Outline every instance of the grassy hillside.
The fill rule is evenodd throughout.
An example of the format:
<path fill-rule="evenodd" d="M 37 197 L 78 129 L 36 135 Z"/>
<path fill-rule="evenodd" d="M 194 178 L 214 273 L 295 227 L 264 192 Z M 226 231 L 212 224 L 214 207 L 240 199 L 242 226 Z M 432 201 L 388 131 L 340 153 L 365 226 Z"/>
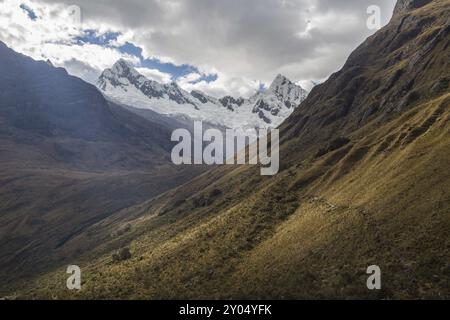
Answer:
<path fill-rule="evenodd" d="M 449 19 L 450 1 L 438 0 L 413 9 L 398 11 L 389 24 L 355 50 L 342 70 L 317 87 L 281 128 L 281 172 L 273 177 L 260 177 L 259 168 L 250 166 L 214 168 L 186 184 L 140 204 L 124 209 L 89 227 L 67 244 L 68 248 L 83 248 L 93 236 L 97 244 L 70 261 L 82 268 L 82 291 L 76 292 L 66 290 L 65 266 L 61 266 L 10 293 L 11 297 L 76 299 L 85 298 L 149 299 L 172 298 L 388 298 L 450 298 L 450 184 L 450 117 L 449 60 L 450 31 Z M 366 267 L 375 264 L 381 267 L 383 290 L 370 292 L 366 287 Z M 117 252 L 125 247 L 131 251 L 131 258 L 117 259 Z"/>
<path fill-rule="evenodd" d="M 238 198 L 241 191 L 237 189 L 218 196 L 206 207 L 195 208 L 193 200 L 203 195 L 207 198 L 211 193 L 207 190 L 197 193 L 177 209 L 158 216 L 159 205 L 148 204 L 131 209 L 140 212 L 140 218 L 129 222 L 129 229 L 123 234 L 113 238 L 96 253 L 79 261 L 83 271 L 83 289 L 78 294 L 65 290 L 65 276 L 63 268 L 39 280 L 25 297 L 90 298 L 348 298 L 449 298 L 450 269 L 448 263 L 449 251 L 450 209 L 448 160 L 450 156 L 449 139 L 449 93 L 427 104 L 418 106 L 398 119 L 367 135 L 363 131 L 350 145 L 331 153 L 316 161 L 306 161 L 297 168 L 286 170 L 276 178 L 253 184 L 253 191 L 243 196 L 245 201 L 226 198 Z M 373 264 L 380 265 L 383 273 L 383 291 L 374 293 L 365 289 L 366 267 Z M 433 124 L 413 141 L 397 143 L 410 126 L 420 126 L 434 118 Z M 130 247 L 132 259 L 122 262 L 112 262 L 113 248 Z M 231 184 L 241 184 L 245 190 L 247 177 L 238 171 L 229 173 Z M 227 190 L 227 182 L 219 180 L 213 187 Z M 386 132 L 396 137 L 389 143 L 385 141 Z M 314 177 L 318 177 L 305 188 L 301 186 Z M 121 222 L 114 227 L 120 231 Z"/>

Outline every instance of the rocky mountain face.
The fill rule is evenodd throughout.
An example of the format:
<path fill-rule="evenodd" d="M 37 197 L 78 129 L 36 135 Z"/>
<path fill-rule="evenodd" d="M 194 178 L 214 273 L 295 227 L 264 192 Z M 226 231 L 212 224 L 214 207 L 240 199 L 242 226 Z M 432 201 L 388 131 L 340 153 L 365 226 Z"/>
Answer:
<path fill-rule="evenodd" d="M 449 0 L 434 0 L 420 7 L 416 1 L 399 1 L 396 13 L 388 25 L 368 39 L 352 53 L 344 67 L 322 84 L 317 86 L 281 127 L 280 173 L 272 177 L 261 177 L 257 166 L 215 168 L 164 195 L 118 213 L 106 224 L 89 230 L 99 239 L 102 234 L 117 234 L 115 238 L 80 257 L 87 277 L 83 290 L 75 295 L 60 288 L 58 269 L 40 278 L 48 284 L 45 290 L 37 286 L 21 291 L 24 297 L 47 297 L 49 292 L 65 298 L 196 298 L 327 299 L 334 298 L 387 299 L 424 298 L 449 299 L 450 211 L 450 90 L 449 85 L 450 63 Z M 378 265 L 382 271 L 382 290 L 366 290 L 367 267 Z M 125 246 L 131 248 L 131 256 L 127 261 L 117 262 L 107 258 Z M 120 221 L 130 215 L 136 217 L 125 232 Z M 89 232 L 79 234 L 80 241 L 89 241 Z M 408 2 L 408 11 L 400 10 Z"/>
<path fill-rule="evenodd" d="M 264 122 L 271 123 L 270 118 L 266 118 L 268 114 L 275 117 L 280 116 L 284 110 L 294 110 L 307 97 L 307 92 L 300 87 L 291 82 L 291 81 L 282 75 L 278 75 L 273 82 L 267 91 L 258 93 L 250 98 L 249 102 L 253 107 L 252 112 L 258 115 L 261 119 L 269 119 Z"/>
<path fill-rule="evenodd" d="M 279 75 L 268 90 L 256 94 L 248 99 L 227 96 L 217 99 L 197 90 L 189 93 L 180 88 L 176 83 L 163 84 L 147 79 L 136 71 L 130 64 L 123 60 L 119 60 L 112 68 L 104 71 L 98 81 L 97 86 L 107 97 L 126 105 L 142 109 L 149 109 L 162 114 L 171 116 L 184 115 L 196 120 L 202 120 L 221 127 L 236 128 L 275 127 L 282 123 L 307 96 L 307 92 L 284 77 Z"/>
<path fill-rule="evenodd" d="M 155 81 L 149 80 L 139 73 L 128 63 L 124 60 L 121 59 L 114 64 L 112 68 L 104 71 L 100 77 L 97 84 L 100 89 L 107 92 L 109 86 L 116 89 L 120 88 L 127 92 L 127 87 L 132 86 L 141 91 L 143 95 L 150 99 L 166 99 L 172 101 L 177 104 L 190 104 L 196 108 L 195 102 L 191 98 L 188 93 L 182 90 L 177 84 L 173 82 L 169 84 L 161 84 Z"/>

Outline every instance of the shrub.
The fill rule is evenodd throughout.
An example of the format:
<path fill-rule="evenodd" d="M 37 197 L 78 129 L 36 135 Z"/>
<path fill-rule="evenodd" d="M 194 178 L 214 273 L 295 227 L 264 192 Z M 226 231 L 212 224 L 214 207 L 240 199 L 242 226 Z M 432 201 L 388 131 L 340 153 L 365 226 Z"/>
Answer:
<path fill-rule="evenodd" d="M 193 199 L 192 204 L 193 202 L 193 207 L 196 208 L 205 207 L 211 205 L 213 202 L 214 201 L 210 198 L 206 198 L 203 196 L 199 196 L 201 197 L 195 198 Z"/>
<path fill-rule="evenodd" d="M 192 199 L 192 206 L 195 208 L 205 207 L 210 205 L 214 203 L 215 198 L 216 198 L 222 194 L 222 191 L 219 189 L 214 189 L 207 195 L 202 195 L 198 197 Z"/>
<path fill-rule="evenodd" d="M 209 196 L 210 198 L 214 198 L 222 194 L 222 191 L 219 189 L 215 189 L 211 191 Z"/>
<path fill-rule="evenodd" d="M 349 139 L 345 137 L 340 137 L 332 141 L 324 148 L 322 148 L 316 153 L 315 158 L 318 158 L 328 153 L 339 149 L 346 145 L 350 142 L 350 139 Z"/>
<path fill-rule="evenodd" d="M 113 254 L 112 257 L 113 262 L 119 262 L 127 260 L 131 258 L 132 256 L 129 248 L 127 247 L 122 249 L 116 253 Z"/>

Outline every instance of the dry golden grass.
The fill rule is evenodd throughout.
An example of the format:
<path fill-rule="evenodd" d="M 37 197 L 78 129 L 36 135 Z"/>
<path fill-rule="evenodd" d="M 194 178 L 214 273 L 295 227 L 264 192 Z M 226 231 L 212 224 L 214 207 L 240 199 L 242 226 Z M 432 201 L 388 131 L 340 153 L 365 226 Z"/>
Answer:
<path fill-rule="evenodd" d="M 450 227 L 449 169 L 449 94 L 423 105 L 419 105 L 395 121 L 390 122 L 369 134 L 360 131 L 360 137 L 352 137 L 352 144 L 303 166 L 286 170 L 275 179 L 249 183 L 257 186 L 245 194 L 245 201 L 226 201 L 224 197 L 237 198 L 240 190 L 231 190 L 221 195 L 205 208 L 194 208 L 190 200 L 160 216 L 148 213 L 147 219 L 135 221 L 127 234 L 111 240 L 113 248 L 129 246 L 133 255 L 132 259 L 121 263 L 112 263 L 110 248 L 99 258 L 87 258 L 79 262 L 83 272 L 83 289 L 78 294 L 65 290 L 65 274 L 62 268 L 36 282 L 36 286 L 23 297 L 56 298 L 128 298 L 147 299 L 174 298 L 435 298 L 448 298 L 450 240 L 447 235 Z M 383 273 L 383 290 L 379 292 L 367 291 L 365 269 L 372 264 L 380 265 Z M 216 182 L 212 187 L 227 190 L 227 184 L 238 185 L 247 190 L 248 181 L 239 168 L 237 173 L 228 173 L 227 180 Z M 398 139 L 431 118 L 436 120 L 414 141 Z M 387 134 L 393 135 L 389 146 L 381 148 Z M 307 188 L 299 187 L 298 180 L 308 181 Z M 312 170 L 318 177 L 313 180 L 306 178 Z M 207 195 L 209 191 L 201 188 L 200 192 Z"/>

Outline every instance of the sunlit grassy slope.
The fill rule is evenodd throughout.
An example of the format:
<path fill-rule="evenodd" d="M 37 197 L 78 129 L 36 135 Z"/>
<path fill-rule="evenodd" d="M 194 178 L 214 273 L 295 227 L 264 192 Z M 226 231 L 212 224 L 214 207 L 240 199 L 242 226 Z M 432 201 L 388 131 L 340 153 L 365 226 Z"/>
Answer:
<path fill-rule="evenodd" d="M 217 188 L 225 192 L 211 200 L 213 204 L 195 209 L 191 200 L 203 194 L 208 198 L 209 190 L 202 191 L 167 213 L 158 216 L 159 205 L 148 204 L 135 210 L 142 211 L 142 217 L 130 223 L 130 229 L 100 250 L 104 255 L 79 260 L 83 273 L 83 288 L 79 293 L 69 292 L 65 287 L 65 274 L 63 268 L 42 279 L 26 297 L 69 298 L 408 298 L 440 298 L 449 297 L 450 210 L 448 162 L 450 158 L 449 121 L 450 94 L 446 94 L 428 103 L 419 105 L 399 118 L 369 133 L 362 131 L 352 139 L 352 143 L 319 159 L 308 161 L 286 170 L 275 179 L 255 181 L 238 170 L 224 181 L 217 177 L 203 177 L 206 184 L 216 181 L 210 188 Z M 367 291 L 365 269 L 372 264 L 380 265 L 383 275 L 383 290 L 376 292 Z M 121 263 L 112 263 L 110 249 L 129 245 L 133 258 Z M 231 185 L 240 186 L 247 191 L 228 189 Z M 313 180 L 306 189 L 298 186 Z M 245 197 L 244 201 L 230 199 Z M 255 185 L 250 191 L 248 184 Z"/>

